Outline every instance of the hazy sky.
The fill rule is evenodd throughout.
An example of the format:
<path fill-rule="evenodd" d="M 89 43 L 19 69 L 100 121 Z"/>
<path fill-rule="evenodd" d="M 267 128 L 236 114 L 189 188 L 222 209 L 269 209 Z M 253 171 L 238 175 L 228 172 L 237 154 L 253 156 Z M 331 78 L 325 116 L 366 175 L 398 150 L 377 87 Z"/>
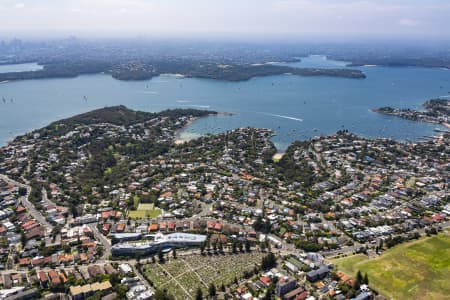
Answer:
<path fill-rule="evenodd" d="M 265 36 L 278 37 L 322 35 L 342 35 L 359 36 L 363 35 L 380 36 L 450 37 L 450 0 L 270 0 L 0 0 L 0 30 L 3 35 L 33 35 L 48 34 L 65 35 L 72 34 L 81 36 L 96 35 L 112 36 L 161 35 L 186 36 L 234 36 L 238 37 L 255 36 L 261 37 Z"/>

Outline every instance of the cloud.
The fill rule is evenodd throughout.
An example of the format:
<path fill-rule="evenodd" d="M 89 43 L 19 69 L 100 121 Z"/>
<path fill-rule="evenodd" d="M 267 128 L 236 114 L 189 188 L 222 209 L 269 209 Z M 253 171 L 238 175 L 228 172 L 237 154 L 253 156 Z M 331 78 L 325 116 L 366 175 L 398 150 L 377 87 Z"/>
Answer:
<path fill-rule="evenodd" d="M 69 12 L 74 13 L 80 13 L 83 11 L 79 8 L 71 8 L 70 7 Z"/>
<path fill-rule="evenodd" d="M 407 27 L 414 27 L 418 25 L 419 25 L 420 22 L 417 20 L 412 19 L 408 18 L 403 18 L 398 21 L 398 23 L 399 25 Z"/>
<path fill-rule="evenodd" d="M 25 4 L 20 2 L 20 3 L 15 4 L 14 7 L 14 8 L 19 9 L 23 9 L 25 6 Z"/>
<path fill-rule="evenodd" d="M 200 35 L 205 34 L 211 36 L 226 34 L 233 36 L 269 36 L 356 35 L 368 37 L 372 35 L 413 35 L 424 36 L 431 32 L 437 35 L 450 37 L 450 31 L 444 29 L 450 27 L 450 1 L 438 0 L 420 1 L 416 0 L 249 0 L 93 0 L 0 0 L 2 17 L 2 31 L 11 33 L 19 31 L 51 31 L 56 29 L 69 34 L 87 33 L 91 34 L 104 33 L 133 36 L 142 34 L 155 35 Z"/>

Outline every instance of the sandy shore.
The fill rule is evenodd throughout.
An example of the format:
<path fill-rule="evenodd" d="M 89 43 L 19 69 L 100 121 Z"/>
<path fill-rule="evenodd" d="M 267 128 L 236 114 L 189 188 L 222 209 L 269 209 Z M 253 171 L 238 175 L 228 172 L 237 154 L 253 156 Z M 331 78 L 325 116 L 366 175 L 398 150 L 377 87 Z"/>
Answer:
<path fill-rule="evenodd" d="M 192 123 L 198 119 L 200 119 L 196 117 L 192 117 L 194 118 L 189 119 L 183 127 L 177 130 L 175 137 L 174 143 L 178 145 L 186 142 L 193 139 L 197 138 L 201 136 L 200 134 L 191 134 L 184 138 L 181 137 L 183 130 L 184 130 L 189 127 Z M 209 116 L 233 116 L 234 114 L 235 113 L 223 112 L 219 112 L 215 113 L 209 114 Z"/>
<path fill-rule="evenodd" d="M 175 135 L 175 139 L 174 143 L 178 145 L 181 144 L 182 144 L 188 140 L 182 138 L 181 135 L 182 131 L 191 125 L 197 118 L 190 118 L 183 127 L 177 130 Z"/>
<path fill-rule="evenodd" d="M 166 73 L 160 74 L 161 77 L 170 77 L 181 78 L 185 78 L 186 76 L 182 74 Z"/>

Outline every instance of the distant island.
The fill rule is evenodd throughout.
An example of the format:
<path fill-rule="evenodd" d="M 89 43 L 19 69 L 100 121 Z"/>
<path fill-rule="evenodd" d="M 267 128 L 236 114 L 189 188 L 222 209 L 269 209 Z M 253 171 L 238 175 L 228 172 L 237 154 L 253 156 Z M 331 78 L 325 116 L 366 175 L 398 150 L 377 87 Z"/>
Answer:
<path fill-rule="evenodd" d="M 449 59 L 420 57 L 421 58 L 387 57 L 370 57 L 364 58 L 356 57 L 348 57 L 344 57 L 352 62 L 347 67 L 356 67 L 374 65 L 392 67 L 413 67 L 436 68 L 443 68 L 450 69 L 450 62 L 447 60 Z"/>
<path fill-rule="evenodd" d="M 256 77 L 289 74 L 301 76 L 323 76 L 362 79 L 367 78 L 361 70 L 345 69 L 301 68 L 268 64 L 227 64 L 205 63 L 194 61 L 181 61 L 159 60 L 155 62 L 133 62 L 117 64 L 100 61 L 82 61 L 45 64 L 43 70 L 33 71 L 0 73 L 0 82 L 7 81 L 50 78 L 69 78 L 79 76 L 77 75 L 102 73 L 109 74 L 114 78 L 120 80 L 148 80 L 154 77 L 164 74 L 176 74 L 183 77 L 200 78 L 230 81 L 244 81 Z"/>
<path fill-rule="evenodd" d="M 372 111 L 379 113 L 396 116 L 402 118 L 410 120 L 417 121 L 440 124 L 447 125 L 445 126 L 450 127 L 449 123 L 450 117 L 450 100 L 444 99 L 431 99 L 423 104 L 425 111 L 420 111 L 409 109 L 401 109 L 393 108 L 388 106 L 375 109 Z"/>

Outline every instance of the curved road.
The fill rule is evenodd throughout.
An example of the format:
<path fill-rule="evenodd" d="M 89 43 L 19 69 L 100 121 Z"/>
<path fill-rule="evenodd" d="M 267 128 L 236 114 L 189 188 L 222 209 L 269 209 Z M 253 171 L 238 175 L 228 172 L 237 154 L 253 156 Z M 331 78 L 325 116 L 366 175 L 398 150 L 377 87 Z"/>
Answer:
<path fill-rule="evenodd" d="M 36 208 L 28 199 L 29 196 L 31 192 L 31 186 L 21 183 L 11 179 L 5 175 L 1 174 L 0 175 L 0 179 L 18 186 L 22 188 L 26 188 L 27 191 L 26 196 L 23 196 L 19 197 L 19 201 L 28 211 L 33 217 L 33 218 L 41 224 L 47 231 L 51 231 L 52 230 L 54 226 L 50 224 L 42 214 Z"/>

